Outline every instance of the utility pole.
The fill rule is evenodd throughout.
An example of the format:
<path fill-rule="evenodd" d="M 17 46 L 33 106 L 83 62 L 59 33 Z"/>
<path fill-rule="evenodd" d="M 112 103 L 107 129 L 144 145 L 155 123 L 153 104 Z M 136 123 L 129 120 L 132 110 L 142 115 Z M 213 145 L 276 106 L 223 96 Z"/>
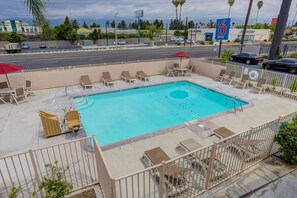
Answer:
<path fill-rule="evenodd" d="M 115 45 L 117 45 L 117 35 L 116 30 L 117 26 L 116 17 L 118 13 L 115 13 L 114 18 L 115 26 L 114 30 L 115 38 Z"/>
<path fill-rule="evenodd" d="M 246 18 L 243 31 L 241 40 L 240 44 L 240 48 L 239 52 L 241 53 L 243 49 L 244 42 L 247 28 L 248 24 L 251 11 L 253 3 L 253 0 L 250 0 L 250 1 L 247 14 L 246 17 Z"/>
<path fill-rule="evenodd" d="M 186 17 L 186 21 L 184 35 L 184 48 L 186 45 L 186 37 L 189 35 L 185 35 L 189 32 L 187 31 L 188 25 L 188 17 Z"/>
<path fill-rule="evenodd" d="M 197 33 L 198 23 L 196 23 L 195 32 L 195 43 L 197 40 Z"/>
<path fill-rule="evenodd" d="M 168 24 L 166 22 L 166 47 L 168 44 L 168 36 L 167 38 L 168 30 Z"/>
<path fill-rule="evenodd" d="M 277 22 L 274 34 L 272 43 L 270 49 L 269 55 L 269 59 L 276 59 L 277 57 L 279 52 L 279 48 L 282 42 L 283 37 L 285 30 L 288 18 L 292 0 L 283 0 Z"/>
<path fill-rule="evenodd" d="M 107 31 L 108 26 L 108 22 L 106 20 L 105 26 L 106 24 L 106 37 L 107 47 L 109 45 L 108 42 L 108 29 Z"/>

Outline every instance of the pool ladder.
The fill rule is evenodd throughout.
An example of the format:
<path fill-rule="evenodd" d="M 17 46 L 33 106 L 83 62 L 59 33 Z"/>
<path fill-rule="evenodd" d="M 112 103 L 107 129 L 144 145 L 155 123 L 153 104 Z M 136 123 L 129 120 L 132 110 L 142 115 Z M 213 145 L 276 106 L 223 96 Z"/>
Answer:
<path fill-rule="evenodd" d="M 234 111 L 235 115 L 237 111 L 239 111 L 243 112 L 242 101 L 238 96 L 234 96 L 236 97 L 231 97 L 227 99 L 225 105 L 228 110 Z M 240 104 L 240 106 L 238 107 L 236 107 L 236 100 L 238 100 Z M 232 104 L 232 106 L 231 109 L 228 105 L 231 100 Z"/>
<path fill-rule="evenodd" d="M 85 99 L 86 104 L 90 103 L 89 102 L 88 98 L 86 98 L 88 97 L 76 91 L 72 88 L 68 89 L 70 88 L 66 86 L 65 89 L 66 97 L 68 94 L 69 89 L 71 91 L 75 94 L 79 95 L 79 97 L 81 97 L 84 101 Z"/>

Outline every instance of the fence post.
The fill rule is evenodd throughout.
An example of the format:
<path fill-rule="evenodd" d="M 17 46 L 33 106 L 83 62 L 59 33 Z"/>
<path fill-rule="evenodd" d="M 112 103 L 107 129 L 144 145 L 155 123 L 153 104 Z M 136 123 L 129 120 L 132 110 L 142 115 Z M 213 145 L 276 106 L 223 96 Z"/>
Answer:
<path fill-rule="evenodd" d="M 271 143 L 269 146 L 269 148 L 267 152 L 267 156 L 270 156 L 271 154 L 274 143 L 275 136 L 277 135 L 281 122 L 282 118 L 280 115 L 279 118 L 275 121 L 277 121 L 275 130 L 272 138 Z"/>
<path fill-rule="evenodd" d="M 241 160 L 242 158 L 241 171 L 245 170 L 244 169 L 245 165 L 246 156 L 244 153 L 242 157 Z M 252 126 L 248 133 L 248 142 L 250 140 L 253 129 L 253 128 Z"/>
<path fill-rule="evenodd" d="M 283 94 L 283 90 L 285 86 L 287 79 L 288 74 L 285 74 L 285 78 L 284 78 L 281 90 L 281 97 Z"/>
<path fill-rule="evenodd" d="M 111 197 L 112 195 L 112 198 L 116 198 L 116 190 L 115 181 L 116 183 L 115 179 L 112 179 L 112 184 L 111 189 L 112 187 L 111 191 L 112 193 Z"/>
<path fill-rule="evenodd" d="M 165 182 L 164 173 L 166 165 L 165 161 L 162 161 L 162 167 L 161 171 L 162 170 L 160 175 L 159 190 L 159 198 L 163 198 L 163 192 L 164 194 L 163 190 L 165 189 Z"/>
<path fill-rule="evenodd" d="M 40 180 L 40 176 L 39 176 L 37 167 L 35 159 L 33 153 L 33 151 L 31 149 L 27 152 L 29 152 L 29 156 L 30 156 L 33 167 L 34 172 L 36 181 L 37 183 L 37 188 L 35 189 L 38 189 L 38 185 L 39 187 L 41 181 Z M 42 191 L 40 192 L 42 197 L 44 197 L 44 195 Z M 33 184 L 34 186 L 34 190 L 35 188 L 35 184 Z"/>
<path fill-rule="evenodd" d="M 210 157 L 209 166 L 206 177 L 206 190 L 208 190 L 210 186 L 210 181 L 213 167 L 214 163 L 213 164 L 216 154 L 216 152 L 217 144 L 214 142 L 211 149 L 211 153 Z"/>

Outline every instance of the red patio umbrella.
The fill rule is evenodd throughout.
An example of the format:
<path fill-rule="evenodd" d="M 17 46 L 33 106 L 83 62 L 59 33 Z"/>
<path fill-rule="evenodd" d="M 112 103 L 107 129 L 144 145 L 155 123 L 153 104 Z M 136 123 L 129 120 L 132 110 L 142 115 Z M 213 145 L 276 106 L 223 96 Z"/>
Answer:
<path fill-rule="evenodd" d="M 0 63 L 0 74 L 5 74 L 5 76 L 6 76 L 9 87 L 11 88 L 9 80 L 7 75 L 8 73 L 12 73 L 18 71 L 23 70 L 23 67 L 9 64 L 4 63 Z"/>
<path fill-rule="evenodd" d="M 181 66 L 182 58 L 190 58 L 190 56 L 186 53 L 182 51 L 178 52 L 178 53 L 171 55 L 175 57 L 179 57 L 180 59 L 180 68 Z"/>

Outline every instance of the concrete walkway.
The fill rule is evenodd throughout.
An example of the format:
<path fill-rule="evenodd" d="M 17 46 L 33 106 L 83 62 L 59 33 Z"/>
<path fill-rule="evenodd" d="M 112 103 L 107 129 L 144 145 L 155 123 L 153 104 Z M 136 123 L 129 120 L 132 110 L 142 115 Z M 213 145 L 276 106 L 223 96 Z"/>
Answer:
<path fill-rule="evenodd" d="M 237 175 L 223 183 L 211 189 L 198 197 L 209 198 L 217 198 L 222 197 L 235 198 L 239 197 L 250 198 L 291 198 L 296 197 L 297 191 L 297 165 L 290 165 L 286 163 L 278 157 L 274 156 L 270 156 L 270 157 L 263 161 L 248 169 L 242 173 Z"/>

